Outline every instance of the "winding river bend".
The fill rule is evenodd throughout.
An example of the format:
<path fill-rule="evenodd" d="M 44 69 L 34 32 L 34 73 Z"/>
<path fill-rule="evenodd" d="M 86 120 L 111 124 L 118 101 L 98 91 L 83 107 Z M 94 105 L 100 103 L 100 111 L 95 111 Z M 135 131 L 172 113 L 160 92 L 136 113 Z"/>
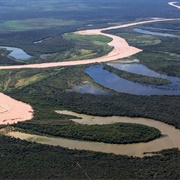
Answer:
<path fill-rule="evenodd" d="M 103 35 L 112 38 L 112 40 L 108 45 L 113 47 L 113 49 L 111 52 L 104 56 L 97 58 L 81 60 L 64 62 L 45 63 L 37 64 L 22 65 L 10 66 L 0 66 L 0 69 L 16 69 L 35 68 L 43 68 L 54 67 L 73 66 L 80 65 L 97 63 L 113 61 L 119 59 L 123 58 L 128 57 L 137 53 L 141 52 L 142 50 L 132 46 L 129 46 L 125 39 L 122 38 L 117 36 L 105 33 L 103 33 L 103 31 L 115 29 L 122 28 L 139 25 L 156 22 L 176 21 L 180 20 L 180 18 L 171 18 L 167 19 L 162 18 L 154 19 L 145 21 L 130 23 L 117 26 L 114 26 L 106 28 L 97 29 L 91 30 L 87 30 L 75 32 L 76 33 L 84 35 Z"/>
<path fill-rule="evenodd" d="M 30 139 L 35 140 L 36 142 L 53 145 L 58 145 L 74 149 L 74 148 L 78 149 L 91 150 L 110 153 L 121 154 L 125 154 L 129 155 L 142 157 L 144 155 L 143 152 L 147 152 L 158 151 L 164 149 L 176 147 L 180 148 L 179 139 L 180 135 L 180 131 L 169 125 L 156 121 L 144 119 L 139 119 L 135 120 L 130 118 L 123 119 L 122 117 L 108 117 L 111 121 L 111 123 L 115 122 L 121 122 L 138 123 L 143 124 L 157 128 L 166 136 L 157 140 L 152 141 L 148 143 L 142 143 L 127 145 L 116 145 L 101 143 L 87 142 L 71 140 L 60 138 L 51 138 L 39 136 L 31 135 L 23 133 L 15 132 L 10 132 L 8 135 L 27 140 Z M 26 65 L 8 66 L 0 66 L 0 69 L 13 69 L 36 68 L 61 67 L 64 66 L 71 66 L 94 63 L 107 62 L 127 57 L 142 51 L 142 50 L 131 46 L 127 43 L 125 39 L 114 35 L 103 33 L 102 31 L 133 26 L 149 23 L 167 21 L 175 21 L 180 20 L 180 18 L 170 19 L 163 19 L 160 18 L 151 20 L 132 23 L 106 28 L 92 30 L 88 30 L 76 32 L 77 33 L 85 35 L 93 34 L 100 35 L 104 35 L 112 38 L 112 41 L 108 44 L 114 48 L 110 53 L 102 57 L 98 58 L 90 59 L 75 61 L 63 62 L 47 63 Z M 12 120 L 17 119 L 14 112 L 16 112 L 15 108 L 17 104 L 17 100 L 10 99 L 2 93 L 0 93 L 0 110 L 1 116 L 0 123 L 1 125 L 3 121 L 7 124 L 11 124 L 17 122 Z M 18 115 L 19 119 L 27 120 L 32 118 L 32 107 L 28 106 L 28 109 L 26 109 L 27 114 L 22 117 L 20 112 Z M 21 102 L 18 107 L 20 110 L 26 106 L 27 108 L 27 104 Z M 97 117 L 91 117 L 88 123 L 92 122 Z M 11 121 L 7 121 L 10 117 Z M 104 122 L 106 118 L 103 117 Z"/>
<path fill-rule="evenodd" d="M 18 132 L 11 132 L 7 135 L 25 140 L 34 141 L 43 144 L 47 144 L 56 146 L 60 146 L 71 149 L 86 150 L 90 150 L 100 152 L 111 153 L 131 156 L 142 157 L 146 155 L 151 155 L 149 154 L 144 154 L 144 152 L 154 152 L 159 151 L 163 149 L 174 148 L 180 148 L 180 130 L 174 128 L 174 127 L 161 122 L 149 119 L 143 118 L 139 118 L 121 117 L 117 116 L 107 117 L 92 116 L 80 114 L 69 111 L 55 111 L 61 114 L 76 116 L 82 119 L 70 119 L 77 123 L 90 125 L 97 124 L 108 124 L 120 122 L 131 123 L 135 123 L 149 126 L 154 127 L 160 130 L 164 137 L 146 143 L 124 144 L 111 144 L 95 142 L 91 142 L 83 141 L 73 140 L 62 138 L 53 138 L 42 136 L 34 135 Z"/>
<path fill-rule="evenodd" d="M 86 64 L 96 63 L 113 61 L 118 59 L 127 57 L 142 51 L 143 50 L 130 46 L 126 41 L 126 40 L 120 37 L 102 32 L 103 31 L 114 29 L 122 28 L 144 24 L 156 22 L 173 21 L 175 21 L 180 20 L 180 18 L 174 18 L 168 19 L 156 18 L 156 19 L 126 24 L 99 29 L 91 30 L 78 31 L 76 33 L 84 35 L 103 35 L 112 38 L 112 41 L 108 44 L 113 47 L 113 50 L 108 54 L 104 56 L 98 58 L 83 60 L 74 61 L 62 62 L 47 63 L 37 64 L 24 65 L 8 66 L 0 66 L 0 70 L 7 69 L 15 69 L 34 68 L 44 68 L 53 67 L 72 66 Z M 15 112 L 13 110 L 7 112 L 6 111 L 5 107 L 9 107 L 11 106 L 11 110 L 12 109 L 17 106 L 14 100 L 14 104 L 10 103 L 13 101 L 7 101 L 7 96 L 2 93 L 0 93 L 1 99 L 1 101 L 5 101 L 5 106 L 4 105 L 0 105 L 1 110 L 3 107 L 3 111 L 7 113 L 4 113 L 3 114 L 3 119 L 1 114 L 0 125 L 4 122 L 11 124 L 15 122 L 11 118 L 10 122 L 6 120 L 10 118 L 9 117 L 13 117 Z M 32 110 L 28 110 L 26 114 L 27 114 L 27 118 L 23 116 L 24 117 L 21 117 L 21 113 L 19 113 L 18 119 L 29 119 L 29 115 L 30 117 L 32 114 Z M 27 104 L 23 103 L 18 107 L 21 109 Z"/>

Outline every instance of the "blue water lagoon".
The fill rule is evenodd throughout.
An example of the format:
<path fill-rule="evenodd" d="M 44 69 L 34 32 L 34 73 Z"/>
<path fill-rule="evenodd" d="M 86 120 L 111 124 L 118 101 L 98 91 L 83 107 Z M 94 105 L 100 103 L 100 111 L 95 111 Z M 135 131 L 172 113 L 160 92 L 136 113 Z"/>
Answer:
<path fill-rule="evenodd" d="M 153 85 L 147 85 L 135 82 L 130 81 L 120 77 L 115 74 L 108 71 L 104 69 L 103 68 L 101 65 L 95 65 L 87 68 L 86 68 L 85 72 L 97 83 L 105 87 L 118 92 L 131 94 L 138 95 L 180 95 L 180 78 L 175 77 L 171 77 L 163 75 L 161 76 L 164 76 L 168 78 L 171 82 L 171 84 L 157 86 Z M 143 74 L 146 74 L 144 75 L 150 74 L 152 73 L 148 72 Z M 154 71 L 153 73 L 155 77 L 156 77 L 156 73 Z"/>

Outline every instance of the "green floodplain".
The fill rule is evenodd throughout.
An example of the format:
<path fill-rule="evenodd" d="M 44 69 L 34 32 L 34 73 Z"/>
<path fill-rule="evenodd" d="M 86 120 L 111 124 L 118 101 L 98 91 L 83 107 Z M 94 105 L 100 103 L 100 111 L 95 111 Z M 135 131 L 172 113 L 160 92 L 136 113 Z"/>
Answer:
<path fill-rule="evenodd" d="M 1 24 L 1 31 L 4 32 L 5 30 L 8 31 L 12 32 L 13 31 L 27 31 L 39 29 L 44 29 L 59 26 L 68 26 L 73 25 L 77 22 L 69 20 L 63 20 L 51 18 L 37 18 L 35 19 L 17 20 L 7 21 Z"/>
<path fill-rule="evenodd" d="M 90 65 L 81 65 L 83 66 L 56 68 L 11 70 L 0 70 L 0 91 L 14 98 L 29 104 L 34 108 L 34 116 L 32 120 L 15 124 L 10 126 L 21 131 L 36 134 L 42 134 L 83 140 L 113 143 L 126 143 L 145 142 L 163 136 L 157 129 L 142 125 L 128 124 L 95 125 L 91 127 L 87 125 L 80 125 L 70 121 L 71 116 L 56 114 L 54 110 L 63 109 L 71 110 L 79 113 L 102 116 L 118 116 L 143 117 L 157 120 L 171 125 L 178 129 L 180 128 L 179 114 L 180 96 L 141 96 L 115 92 L 94 82 L 92 78 L 86 74 L 85 69 Z M 122 2 L 114 1 L 114 5 L 106 1 L 88 2 L 71 0 L 58 2 L 54 0 L 50 2 L 40 1 L 33 6 L 33 0 L 23 4 L 16 0 L 12 0 L 17 6 L 13 8 L 8 2 L 2 1 L 1 13 L 3 17 L 0 23 L 0 45 L 21 48 L 34 58 L 25 61 L 7 57 L 9 53 L 6 49 L 0 49 L 0 65 L 13 65 L 86 59 L 103 56 L 113 49 L 106 44 L 112 39 L 102 36 L 83 36 L 72 33 L 81 29 L 92 29 L 124 23 L 137 21 L 156 16 L 169 17 L 178 17 L 177 10 L 154 0 L 146 4 L 143 0 L 136 5 L 132 0 L 125 2 L 124 9 L 120 6 Z M 1 160 L 0 167 L 0 175 L 2 179 L 125 179 L 179 179 L 179 150 L 174 148 L 155 153 L 156 156 L 140 158 L 86 151 L 70 150 L 60 147 L 55 147 L 28 142 L 0 135 L 0 155 Z M 138 59 L 140 63 L 159 73 L 180 78 L 180 61 L 178 55 L 180 47 L 179 38 L 137 34 L 131 27 L 109 31 L 107 32 L 125 38 L 130 45 L 143 49 L 143 52 L 127 58 L 123 61 Z M 104 68 L 128 80 L 145 84 L 169 84 L 168 80 L 129 73 L 112 68 L 106 64 L 102 64 Z M 75 86 L 80 86 L 87 82 L 112 95 L 109 96 L 79 93 L 73 90 Z M 150 27 L 178 30 L 180 26 L 179 21 L 171 21 L 138 26 L 139 28 Z M 129 16 L 127 9 L 129 2 L 136 9 L 139 3 L 148 9 L 147 11 L 141 10 L 137 14 Z M 164 14 L 164 11 L 158 11 L 162 4 L 165 10 L 170 8 L 169 15 Z M 157 4 L 152 15 L 153 3 Z M 173 34 L 179 35 L 179 31 L 173 31 Z M 13 11 L 7 14 L 8 7 Z M 34 42 L 43 40 L 40 44 Z M 164 33 L 162 29 L 157 32 Z M 45 54 L 45 58 L 39 58 Z M 28 9 L 29 5 L 33 9 Z"/>

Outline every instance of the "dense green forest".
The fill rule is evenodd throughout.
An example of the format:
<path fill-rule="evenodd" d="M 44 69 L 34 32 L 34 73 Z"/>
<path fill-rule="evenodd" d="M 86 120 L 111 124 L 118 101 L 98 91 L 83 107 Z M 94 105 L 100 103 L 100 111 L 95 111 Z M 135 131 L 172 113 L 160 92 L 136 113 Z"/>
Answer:
<path fill-rule="evenodd" d="M 26 0 L 22 1 L 16 0 L 7 1 L 5 0 L 1 0 L 1 17 L 0 19 L 4 21 L 6 20 L 35 18 L 40 17 L 49 17 L 65 19 L 72 19 L 84 21 L 88 21 L 94 23 L 100 24 L 99 19 L 102 22 L 121 21 L 134 20 L 135 18 L 160 17 L 179 17 L 179 13 L 178 9 L 170 7 L 168 4 L 169 0 L 165 0 L 155 1 L 157 0 L 147 1 L 141 0 L 136 2 L 132 0 L 121 1 L 115 0 L 110 1 L 108 0 L 89 1 L 79 0 L 73 0 L 75 1 L 69 0 L 51 0 L 53 1 L 45 0 L 41 0 L 34 2 L 34 0 Z"/>
<path fill-rule="evenodd" d="M 160 132 L 156 129 L 144 126 L 129 124 L 116 124 L 92 127 L 76 124 L 69 120 L 72 116 L 55 113 L 55 110 L 69 110 L 84 114 L 103 116 L 118 116 L 143 117 L 158 120 L 180 129 L 180 96 L 139 96 L 116 92 L 95 83 L 84 71 L 88 66 L 83 65 L 75 67 L 52 68 L 42 69 L 0 70 L 0 91 L 16 99 L 30 104 L 34 110 L 34 119 L 12 125 L 13 126 L 26 132 L 39 133 L 54 136 L 62 136 L 70 138 L 117 143 L 128 143 L 152 140 L 161 136 Z M 0 65 L 13 65 L 63 61 L 97 57 L 104 55 L 113 49 L 106 44 L 112 39 L 101 36 L 82 36 L 72 33 L 79 30 L 107 27 L 133 22 L 147 20 L 157 17 L 168 18 L 179 18 L 179 9 L 168 5 L 169 0 L 153 0 L 149 1 L 143 0 L 136 1 L 130 0 L 123 1 L 117 0 L 94 0 L 90 1 L 78 0 L 22 0 L 0 0 L 0 46 L 7 46 L 20 48 L 33 57 L 29 60 L 20 60 L 8 57 L 9 51 L 0 48 Z M 154 153 L 154 156 L 140 158 L 95 152 L 74 150 L 29 142 L 0 135 L 0 179 L 65 179 L 69 180 L 80 179 L 162 179 L 179 179 L 179 160 L 180 152 L 177 148 Z M 108 32 L 125 38 L 130 45 L 140 48 L 144 51 L 122 60 L 130 60 L 137 59 L 149 68 L 159 73 L 173 76 L 180 77 L 180 61 L 178 56 L 180 47 L 179 38 L 165 37 L 137 34 L 131 27 L 108 31 Z M 164 84 L 169 82 L 160 79 L 141 76 L 121 71 L 116 71 L 105 64 L 105 68 L 129 80 L 147 84 Z M 179 21 L 174 22 L 161 22 L 135 26 L 139 28 L 162 28 L 155 31 L 163 33 L 163 29 L 169 29 L 166 33 L 172 33 L 179 36 Z M 75 91 L 74 87 L 83 85 L 86 81 L 109 95 L 83 94 Z M 0 124 L 0 128 L 7 127 Z M 128 135 L 123 137 L 122 132 Z M 107 132 L 105 137 L 103 131 Z"/>
<path fill-rule="evenodd" d="M 109 96 L 98 95 L 88 94 L 83 94 L 76 92 L 70 92 L 66 90 L 73 89 L 73 86 L 82 84 L 85 81 L 92 81 L 84 72 L 85 67 L 68 67 L 64 68 L 60 68 L 41 70 L 28 70 L 28 74 L 25 70 L 12 70 L 0 71 L 7 73 L 2 74 L 1 79 L 7 78 L 4 84 L 4 92 L 8 93 L 10 96 L 28 103 L 32 105 L 35 111 L 34 119 L 39 120 L 58 119 L 62 116 L 54 112 L 54 110 L 63 109 L 71 110 L 79 113 L 86 114 L 105 116 L 117 115 L 118 116 L 143 117 L 159 120 L 172 125 L 178 128 L 180 127 L 179 116 L 179 104 L 180 99 L 179 96 L 138 96 L 120 93 L 113 93 Z M 17 79 L 23 79 L 20 81 Z"/>
<path fill-rule="evenodd" d="M 75 179 L 136 179 L 179 179 L 179 168 L 178 168 L 180 152 L 176 149 L 160 151 L 158 156 L 140 158 L 136 158 L 125 156 L 119 156 L 111 154 L 98 153 L 94 152 L 86 151 L 69 150 L 64 148 L 37 144 L 35 143 L 31 143 L 17 139 L 13 139 L 5 136 L 0 136 L 0 171 L 1 179 L 68 179 L 66 180 Z"/>
<path fill-rule="evenodd" d="M 142 125 L 133 124 L 127 123 L 119 123 L 104 125 L 92 125 L 70 124 L 52 125 L 47 124 L 43 125 L 27 123 L 17 123 L 19 124 L 13 126 L 34 133 L 39 132 L 47 135 L 58 136 L 62 137 L 75 139 L 89 141 L 93 141 L 109 143 L 116 144 L 125 144 L 143 142 L 147 142 L 155 139 L 161 137 L 161 132 L 158 130 L 154 128 Z"/>

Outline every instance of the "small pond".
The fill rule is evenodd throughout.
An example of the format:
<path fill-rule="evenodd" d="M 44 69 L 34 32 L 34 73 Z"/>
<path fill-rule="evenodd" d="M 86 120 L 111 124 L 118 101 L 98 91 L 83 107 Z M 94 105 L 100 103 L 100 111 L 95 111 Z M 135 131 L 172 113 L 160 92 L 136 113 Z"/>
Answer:
<path fill-rule="evenodd" d="M 39 41 L 35 41 L 32 43 L 37 44 L 42 43 L 44 41 L 42 40 L 37 40 Z"/>
<path fill-rule="evenodd" d="M 40 56 L 41 59 L 45 59 L 49 56 L 47 54 L 43 54 L 41 55 Z"/>
<path fill-rule="evenodd" d="M 29 55 L 26 53 L 26 52 L 19 48 L 12 47 L 0 46 L 0 49 L 6 49 L 7 51 L 11 51 L 8 55 L 9 58 L 14 58 L 20 60 L 29 60 L 29 59 L 33 57 Z"/>
<path fill-rule="evenodd" d="M 45 40 L 51 39 L 53 37 L 47 37 L 33 42 L 34 44 L 38 44 L 43 42 Z"/>
<path fill-rule="evenodd" d="M 76 92 L 79 92 L 83 94 L 87 94 L 102 95 L 110 95 L 110 93 L 105 92 L 102 90 L 96 87 L 91 84 L 84 84 L 86 85 L 79 86 L 75 86 L 74 89 Z"/>
<path fill-rule="evenodd" d="M 152 85 L 146 85 L 139 83 L 133 82 L 120 77 L 115 74 L 103 69 L 104 68 L 100 65 L 95 65 L 87 68 L 86 68 L 85 72 L 97 83 L 105 87 L 116 91 L 119 92 L 137 95 L 179 95 L 180 93 L 180 78 L 174 79 L 171 80 L 175 82 L 174 83 L 167 85 L 158 86 Z"/>

